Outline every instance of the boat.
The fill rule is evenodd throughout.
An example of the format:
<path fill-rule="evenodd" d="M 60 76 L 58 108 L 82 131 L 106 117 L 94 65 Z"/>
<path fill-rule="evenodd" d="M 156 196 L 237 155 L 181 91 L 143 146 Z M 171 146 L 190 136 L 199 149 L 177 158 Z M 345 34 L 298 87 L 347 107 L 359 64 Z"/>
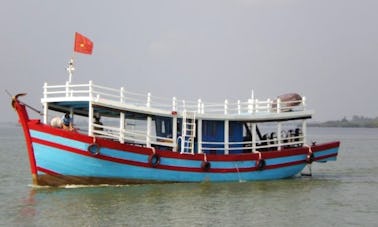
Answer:
<path fill-rule="evenodd" d="M 72 83 L 73 59 L 68 65 L 69 79 L 64 83 L 56 85 L 44 83 L 41 101 L 43 110 L 40 117 L 30 118 L 30 112 L 36 109 L 20 100 L 25 94 L 21 93 L 12 97 L 12 106 L 16 110 L 25 138 L 33 185 L 49 186 L 78 185 L 97 185 L 108 184 L 112 185 L 154 183 L 199 182 L 237 182 L 284 179 L 300 175 L 307 166 L 310 172 L 306 175 L 311 175 L 311 164 L 337 160 L 340 141 L 319 143 L 312 141 L 308 142 L 307 121 L 312 118 L 313 111 L 307 109 L 306 98 L 300 94 L 292 93 L 281 95 L 273 99 L 259 100 L 254 97 L 254 93 L 243 101 L 239 100 L 214 103 L 202 100 L 188 101 L 174 97 L 170 99 L 130 91 L 124 87 L 112 88 L 99 85 L 91 81 L 87 83 Z M 91 53 L 93 44 L 79 35 L 91 47 L 76 45 L 75 48 L 84 48 L 85 53 Z M 66 128 L 60 117 L 66 114 L 70 119 Z"/>
<path fill-rule="evenodd" d="M 60 186 L 70 184 L 90 185 L 177 182 L 228 182 L 266 180 L 289 178 L 297 175 L 314 162 L 320 163 L 336 160 L 340 143 L 336 141 L 319 144 L 315 142 L 307 143 L 307 120 L 312 117 L 313 111 L 306 109 L 305 96 L 299 102 L 296 94 L 294 100 L 269 99 L 261 101 L 251 97 L 244 102 L 238 100 L 234 103 L 227 100 L 221 103 L 206 103 L 200 99 L 194 102 L 188 102 L 174 98 L 168 99 L 153 96 L 149 93 L 144 95 L 128 91 L 123 87 L 116 89 L 101 86 L 90 81 L 85 84 L 66 83 L 59 85 L 44 84 L 42 101 L 43 107 L 42 119 L 29 119 L 29 106 L 20 100 L 21 94 L 12 97 L 12 105 L 17 113 L 24 132 L 30 165 L 33 184 L 38 185 Z M 59 119 L 49 113 L 69 113 L 75 121 L 87 121 L 74 130 L 68 130 L 60 127 Z M 102 123 L 95 121 L 100 115 Z"/>

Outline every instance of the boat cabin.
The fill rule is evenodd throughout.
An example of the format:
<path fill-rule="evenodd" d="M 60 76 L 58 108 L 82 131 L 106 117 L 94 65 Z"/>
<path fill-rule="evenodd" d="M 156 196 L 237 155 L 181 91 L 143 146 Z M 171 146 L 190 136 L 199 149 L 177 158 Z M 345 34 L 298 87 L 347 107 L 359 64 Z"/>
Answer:
<path fill-rule="evenodd" d="M 279 150 L 295 147 L 300 147 L 306 144 L 306 120 L 312 117 L 312 112 L 305 109 L 305 98 L 295 94 L 286 94 L 275 99 L 257 100 L 253 96 L 244 101 L 239 100 L 232 102 L 226 100 L 222 103 L 206 103 L 200 99 L 196 101 L 187 102 L 176 98 L 168 99 L 152 96 L 149 92 L 145 95 L 128 91 L 124 88 L 116 89 L 100 86 L 89 80 L 89 84 L 72 84 L 68 82 L 63 85 L 44 85 L 44 96 L 41 100 L 44 107 L 44 123 L 49 124 L 54 116 L 53 111 L 60 113 L 69 112 L 74 118 L 74 124 L 80 126 L 77 132 L 86 134 L 92 137 L 100 137 L 125 143 L 184 153 L 231 154 Z"/>

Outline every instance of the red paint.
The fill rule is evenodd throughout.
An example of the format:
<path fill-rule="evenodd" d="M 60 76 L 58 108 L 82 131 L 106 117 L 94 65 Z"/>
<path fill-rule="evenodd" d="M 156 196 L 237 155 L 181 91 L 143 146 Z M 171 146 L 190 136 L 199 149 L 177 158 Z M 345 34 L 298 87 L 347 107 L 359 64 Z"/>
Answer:
<path fill-rule="evenodd" d="M 30 120 L 24 106 L 17 101 L 15 107 L 20 118 L 20 121 L 23 127 L 27 145 L 31 170 L 33 174 L 37 174 L 37 169 L 48 174 L 57 175 L 58 173 L 36 166 L 32 142 L 61 149 L 66 151 L 89 157 L 128 165 L 150 168 L 148 161 L 148 155 L 153 154 L 153 149 L 144 147 L 126 144 L 122 144 L 117 142 L 99 138 L 96 138 L 96 143 L 103 147 L 116 150 L 146 155 L 146 162 L 138 162 L 101 155 L 92 156 L 88 151 L 74 148 L 60 144 L 42 140 L 35 138 L 31 138 L 29 130 L 30 129 L 90 144 L 93 142 L 93 138 L 76 132 L 68 131 L 56 128 L 43 124 L 38 120 Z M 259 158 L 259 153 L 247 153 L 238 155 L 215 155 L 207 154 L 206 157 L 209 162 L 218 161 L 223 161 L 227 162 L 234 161 L 251 161 L 251 167 L 235 169 L 236 168 L 210 168 L 209 172 L 218 173 L 226 173 L 255 171 L 257 170 L 253 162 Z M 300 147 L 302 148 L 285 149 L 278 151 L 262 152 L 260 157 L 266 160 L 276 158 L 305 154 L 309 152 L 309 147 Z M 162 159 L 167 158 L 189 160 L 196 160 L 200 161 L 204 160 L 204 154 L 181 154 L 178 152 L 159 150 L 155 151 Z M 200 164 L 196 167 L 189 167 L 171 166 L 159 164 L 156 168 L 168 170 L 194 172 L 202 172 Z M 310 147 L 314 153 L 328 149 L 339 147 L 339 142 L 333 142 Z M 302 164 L 306 162 L 304 160 L 274 165 L 268 165 L 263 169 L 273 169 Z M 325 156 L 316 157 L 314 161 L 336 156 L 337 153 Z"/>
<path fill-rule="evenodd" d="M 85 150 L 81 150 L 60 144 L 34 138 L 33 137 L 32 142 L 52 147 L 56 148 L 77 154 L 89 157 L 90 158 L 94 158 L 113 162 L 122 164 L 142 167 L 149 168 L 151 167 L 148 162 L 148 158 L 146 155 L 146 162 L 140 162 L 123 159 L 106 156 L 100 154 L 95 156 L 93 156 Z M 210 168 L 209 172 L 218 173 L 226 173 L 243 172 L 256 171 L 257 169 L 253 163 L 256 160 L 248 159 L 243 160 L 246 161 L 250 161 L 253 166 L 245 168 Z M 161 169 L 177 171 L 194 172 L 202 172 L 201 166 L 199 163 L 198 167 L 190 167 L 172 166 L 159 164 L 156 168 Z M 305 163 L 305 160 L 296 161 L 287 163 L 273 165 L 268 165 L 263 169 L 273 169 L 297 165 Z M 325 156 L 316 158 L 316 161 L 327 157 Z M 167 156 L 161 156 L 161 158 L 168 158 Z M 211 162 L 208 157 L 207 155 L 208 160 L 211 164 Z M 293 155 L 298 154 L 296 151 Z M 262 157 L 264 157 L 264 153 L 262 153 Z M 182 157 L 182 154 L 178 156 Z M 276 159 L 277 157 L 271 157 Z M 45 173 L 48 170 L 44 170 Z M 333 154 L 329 157 L 334 156 Z M 304 154 L 303 152 L 299 154 Z M 216 161 L 221 161 L 220 159 Z M 309 149 L 305 149 L 306 151 Z M 249 157 L 252 155 L 248 155 Z M 173 158 L 175 157 L 168 157 Z"/>
<path fill-rule="evenodd" d="M 24 134 L 26 142 L 26 145 L 28 152 L 29 161 L 32 175 L 34 174 L 36 175 L 37 174 L 36 163 L 35 159 L 34 152 L 31 142 L 31 138 L 28 125 L 29 121 L 29 117 L 27 113 L 25 105 L 21 104 L 17 99 L 14 99 L 13 101 L 14 107 L 19 117 L 19 121 L 23 129 Z"/>

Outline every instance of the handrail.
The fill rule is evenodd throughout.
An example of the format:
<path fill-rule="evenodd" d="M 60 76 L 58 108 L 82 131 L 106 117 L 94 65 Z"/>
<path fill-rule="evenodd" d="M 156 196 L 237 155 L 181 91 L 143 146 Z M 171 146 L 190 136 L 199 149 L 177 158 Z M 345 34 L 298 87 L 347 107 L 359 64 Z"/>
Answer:
<path fill-rule="evenodd" d="M 67 82 L 65 85 L 52 85 L 44 84 L 44 101 L 47 102 L 51 98 L 57 98 L 88 97 L 88 98 L 92 97 L 97 101 L 101 100 L 105 102 L 108 101 L 118 102 L 121 104 L 128 104 L 171 111 L 188 111 L 200 113 L 234 115 L 239 115 L 263 113 L 277 113 L 291 111 L 305 111 L 305 98 L 303 97 L 301 101 L 294 101 L 282 102 L 279 100 L 273 100 L 269 99 L 265 100 L 251 99 L 244 101 L 237 100 L 237 101 L 230 102 L 226 100 L 222 103 L 205 102 L 201 100 L 193 101 L 187 101 L 174 98 L 170 99 L 151 95 L 150 93 L 142 94 L 129 91 L 122 87 L 120 89 L 116 89 L 98 85 L 90 81 L 86 84 L 71 84 Z M 294 103 L 299 105 L 294 107 Z"/>

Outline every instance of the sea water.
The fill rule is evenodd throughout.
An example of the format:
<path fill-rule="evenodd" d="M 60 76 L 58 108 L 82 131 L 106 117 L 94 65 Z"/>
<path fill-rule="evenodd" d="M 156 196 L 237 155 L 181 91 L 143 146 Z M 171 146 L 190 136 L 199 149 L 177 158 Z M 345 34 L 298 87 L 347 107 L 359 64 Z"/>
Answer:
<path fill-rule="evenodd" d="M 337 162 L 312 164 L 312 177 L 297 177 L 282 180 L 253 182 L 156 184 L 138 185 L 82 187 L 78 186 L 67 186 L 63 188 L 32 187 L 27 154 L 21 128 L 15 124 L 1 124 L 0 133 L 0 155 L 1 159 L 0 172 L 0 204 L 0 224 L 4 226 L 200 226 L 371 226 L 378 226 L 378 129 L 352 128 L 308 128 L 309 140 L 320 142 L 335 140 L 342 141 Z"/>

